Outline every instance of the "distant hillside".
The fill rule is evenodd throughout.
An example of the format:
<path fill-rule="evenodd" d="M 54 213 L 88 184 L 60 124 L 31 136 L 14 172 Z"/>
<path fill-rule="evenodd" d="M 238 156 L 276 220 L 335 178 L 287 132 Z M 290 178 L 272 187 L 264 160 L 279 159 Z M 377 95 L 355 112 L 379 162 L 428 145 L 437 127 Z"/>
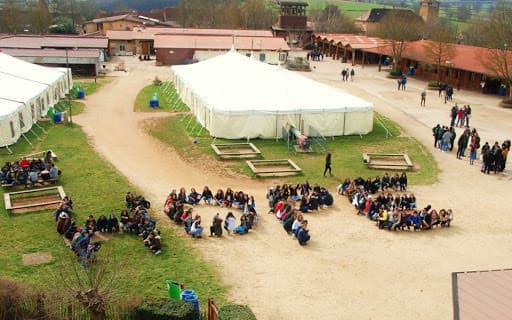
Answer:
<path fill-rule="evenodd" d="M 99 0 L 101 1 L 96 1 L 98 8 L 107 12 L 127 10 L 128 9 L 133 9 L 139 11 L 148 11 L 154 9 L 165 7 L 172 7 L 178 4 L 179 0 L 116 0 Z"/>

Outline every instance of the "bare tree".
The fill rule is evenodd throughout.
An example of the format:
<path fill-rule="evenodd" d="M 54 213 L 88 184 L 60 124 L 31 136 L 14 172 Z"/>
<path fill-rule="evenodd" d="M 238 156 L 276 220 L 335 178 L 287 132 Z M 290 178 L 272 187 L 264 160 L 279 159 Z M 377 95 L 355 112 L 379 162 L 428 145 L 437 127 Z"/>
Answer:
<path fill-rule="evenodd" d="M 496 9 L 491 13 L 487 28 L 485 35 L 487 40 L 487 44 L 490 49 L 490 54 L 484 59 L 484 63 L 490 71 L 494 73 L 498 77 L 505 81 L 510 89 L 512 85 L 512 52 L 509 51 L 512 49 L 512 7 L 504 1 L 499 3 L 498 2 Z M 510 98 L 512 98 L 512 90 L 510 90 Z"/>
<path fill-rule="evenodd" d="M 328 5 L 322 10 L 314 10 L 310 11 L 310 18 L 315 24 L 315 30 L 322 32 L 336 32 L 353 33 L 357 33 L 358 29 L 355 25 L 353 19 L 349 16 L 340 11 L 339 7 L 335 5 Z"/>
<path fill-rule="evenodd" d="M 407 41 L 418 40 L 421 33 L 421 28 L 423 25 L 423 20 L 413 12 L 408 10 L 393 10 L 386 14 L 386 16 L 382 19 L 378 30 L 375 35 L 390 41 L 392 61 L 392 69 L 391 73 L 396 73 L 400 72 L 399 65 L 403 53 L 406 47 Z"/>
<path fill-rule="evenodd" d="M 44 34 L 48 32 L 48 28 L 51 24 L 51 16 L 50 16 L 48 4 L 46 0 L 38 0 L 32 9 L 31 13 L 32 19 L 32 28 L 35 33 Z"/>
<path fill-rule="evenodd" d="M 16 34 L 17 32 L 22 30 L 22 26 L 20 18 L 22 14 L 23 8 L 16 0 L 7 0 L 0 6 L 0 30 L 10 33 Z"/>
<path fill-rule="evenodd" d="M 431 63 L 435 66 L 437 75 L 436 79 L 439 84 L 439 80 L 440 82 L 441 66 L 446 65 L 446 61 L 453 59 L 456 53 L 455 46 L 453 43 L 455 39 L 454 35 L 450 31 L 438 25 L 433 27 L 430 36 L 430 43 L 425 43 L 424 48 L 426 56 L 426 60 Z"/>
<path fill-rule="evenodd" d="M 272 25 L 275 20 L 275 17 L 272 11 L 264 0 L 247 0 L 242 3 L 240 7 L 242 15 L 242 20 L 240 26 L 247 28 L 254 29 L 269 29 Z"/>

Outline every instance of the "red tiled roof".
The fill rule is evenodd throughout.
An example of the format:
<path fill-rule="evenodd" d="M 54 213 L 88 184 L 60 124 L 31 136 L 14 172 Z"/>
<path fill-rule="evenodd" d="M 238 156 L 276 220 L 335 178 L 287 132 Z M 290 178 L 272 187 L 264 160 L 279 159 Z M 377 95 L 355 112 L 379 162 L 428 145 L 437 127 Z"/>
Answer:
<path fill-rule="evenodd" d="M 376 37 L 372 37 L 364 35 L 349 34 L 329 33 L 314 33 L 314 37 L 320 38 L 328 41 L 332 41 L 336 44 L 340 43 L 343 46 L 349 46 L 354 49 L 358 49 L 375 48 L 387 43 L 389 42 L 384 39 Z"/>
<path fill-rule="evenodd" d="M 108 38 L 106 37 L 73 36 L 65 35 L 52 36 L 28 35 L 11 35 L 4 38 L 0 38 L 0 48 L 42 48 L 46 47 L 65 48 L 108 48 Z"/>
<path fill-rule="evenodd" d="M 55 57 L 66 58 L 66 50 L 60 49 L 29 49 L 7 48 L 2 48 L 0 51 L 6 54 L 16 57 Z M 83 49 L 81 50 L 68 50 L 68 58 L 98 58 L 100 54 L 99 49 Z"/>
<path fill-rule="evenodd" d="M 233 37 L 229 36 L 201 36 L 156 34 L 154 48 L 191 48 L 200 49 L 223 50 L 229 50 L 233 43 Z M 234 48 L 240 50 L 276 50 L 289 51 L 290 49 L 286 42 L 282 38 L 266 37 L 234 37 Z"/>
<path fill-rule="evenodd" d="M 466 45 L 458 44 L 453 44 L 454 50 L 454 56 L 450 59 L 450 66 L 453 68 L 478 73 L 490 75 L 494 73 L 485 65 L 485 59 L 491 55 L 491 51 L 492 49 Z M 407 43 L 407 44 L 401 58 L 413 60 L 421 62 L 434 63 L 434 61 L 429 61 L 429 58 L 426 52 L 426 47 L 433 43 L 429 40 L 420 40 Z M 389 55 L 391 54 L 391 46 L 382 46 L 377 48 L 370 48 L 364 51 L 375 53 Z M 511 53 L 510 58 L 511 62 L 510 64 L 512 72 L 512 51 Z M 443 63 L 441 63 L 445 66 L 449 65 L 444 62 Z"/>
<path fill-rule="evenodd" d="M 273 37 L 271 30 L 259 30 L 237 29 L 223 29 L 189 28 L 169 28 L 147 27 L 134 27 L 133 30 L 108 30 L 106 34 L 109 39 L 114 40 L 153 40 L 156 34 L 190 35 L 229 36 L 252 37 Z"/>

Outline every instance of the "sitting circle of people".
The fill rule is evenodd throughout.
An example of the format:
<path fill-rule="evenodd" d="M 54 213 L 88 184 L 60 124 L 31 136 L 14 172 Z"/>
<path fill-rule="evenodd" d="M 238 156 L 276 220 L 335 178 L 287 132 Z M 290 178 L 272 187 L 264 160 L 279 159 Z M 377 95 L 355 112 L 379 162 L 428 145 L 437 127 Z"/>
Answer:
<path fill-rule="evenodd" d="M 480 172 L 488 174 L 493 171 L 496 174 L 505 170 L 507 158 L 511 145 L 511 140 L 505 140 L 501 145 L 496 141 L 492 147 L 486 141 L 482 147 L 480 136 L 475 128 L 471 129 L 468 126 L 454 144 L 457 136 L 452 123 L 450 127 L 437 124 L 432 130 L 434 141 L 434 146 L 440 149 L 444 152 L 452 151 L 455 146 L 457 147 L 456 152 L 457 159 L 461 159 L 465 157 L 466 151 L 469 147 L 469 164 L 473 166 L 477 158 L 478 151 L 480 148 L 480 157 L 481 163 Z M 453 124 L 456 118 L 452 118 Z"/>
<path fill-rule="evenodd" d="M 65 237 L 70 243 L 70 247 L 81 261 L 81 266 L 85 268 L 88 263 L 94 262 L 95 258 L 95 254 L 101 247 L 101 241 L 92 241 L 94 234 L 98 232 L 103 233 L 132 233 L 141 237 L 144 245 L 156 255 L 161 254 L 161 241 L 160 232 L 156 227 L 156 221 L 152 219 L 148 212 L 151 203 L 143 197 L 138 196 L 131 192 L 127 192 L 126 197 L 126 208 L 121 211 L 119 220 L 114 213 L 107 216 L 103 214 L 99 215 L 97 220 L 90 214 L 83 225 L 77 225 L 73 210 L 73 203 L 70 197 L 66 196 L 54 212 L 56 223 L 57 232 Z"/>
<path fill-rule="evenodd" d="M 52 152 L 48 150 L 45 154 L 44 158 L 30 159 L 26 157 L 20 159 L 12 162 L 6 162 L 1 169 L 0 174 L 0 179 L 3 187 L 12 187 L 17 186 L 32 187 L 55 181 L 58 179 L 61 172 L 54 163 Z"/>
<path fill-rule="evenodd" d="M 320 209 L 332 206 L 334 199 L 327 189 L 316 184 L 312 188 L 308 181 L 301 184 L 287 184 L 279 185 L 269 188 L 266 196 L 270 210 L 269 213 L 273 213 L 281 222 L 285 231 L 295 237 L 302 246 L 307 244 L 311 237 L 309 233 L 308 222 L 303 215 Z M 298 202 L 298 210 L 295 209 Z"/>
<path fill-rule="evenodd" d="M 214 215 L 210 229 L 210 237 L 216 236 L 221 237 L 223 233 L 223 229 L 229 234 L 235 234 L 242 235 L 246 234 L 257 225 L 258 219 L 254 197 L 242 191 L 234 192 L 229 186 L 226 190 L 218 189 L 215 196 L 208 186 L 204 186 L 202 193 L 197 192 L 195 188 L 191 188 L 189 193 L 184 187 L 180 188 L 178 192 L 173 189 L 168 196 L 164 205 L 164 212 L 170 219 L 179 225 L 183 225 L 185 232 L 195 238 L 202 238 L 204 229 L 202 225 L 201 215 L 193 214 L 194 207 L 200 205 L 202 201 L 206 205 L 229 209 L 237 209 L 242 210 L 238 224 L 236 218 L 232 211 L 228 212 L 223 220 L 218 212 Z"/>
<path fill-rule="evenodd" d="M 452 209 L 442 209 L 438 211 L 429 205 L 420 211 L 417 208 L 416 198 L 413 193 L 407 194 L 407 176 L 404 171 L 401 175 L 396 174 L 391 178 L 386 172 L 381 179 L 378 175 L 373 179 L 369 177 L 365 181 L 361 176 L 351 181 L 348 177 L 343 183 L 338 186 L 338 193 L 347 197 L 355 208 L 358 215 L 363 215 L 375 222 L 379 229 L 386 228 L 391 231 L 405 230 L 410 231 L 429 230 L 438 227 L 449 227 L 454 217 Z M 393 191 L 402 193 L 393 195 Z"/>

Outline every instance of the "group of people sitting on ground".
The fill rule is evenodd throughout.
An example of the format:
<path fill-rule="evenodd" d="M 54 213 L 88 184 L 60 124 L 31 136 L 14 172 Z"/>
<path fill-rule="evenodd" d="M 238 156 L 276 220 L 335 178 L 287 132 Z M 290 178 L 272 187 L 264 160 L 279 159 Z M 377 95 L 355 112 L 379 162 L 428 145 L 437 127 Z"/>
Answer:
<path fill-rule="evenodd" d="M 339 195 L 345 195 L 356 209 L 357 214 L 363 215 L 374 221 L 379 228 L 397 231 L 398 230 L 425 230 L 434 228 L 438 226 L 445 227 L 449 227 L 453 217 L 453 211 L 442 209 L 438 211 L 434 209 L 429 205 L 422 210 L 417 210 L 416 198 L 412 192 L 408 194 L 404 193 L 393 196 L 392 192 L 384 193 L 392 187 L 381 182 L 380 187 L 381 192 L 375 198 L 372 194 L 372 190 L 380 190 L 377 188 L 365 187 L 366 181 L 378 181 L 378 177 L 373 180 L 369 178 L 365 181 L 360 177 L 351 181 L 347 178 L 338 188 Z"/>
<path fill-rule="evenodd" d="M 229 212 L 225 218 L 224 223 L 224 229 L 229 233 L 245 234 L 256 225 L 258 219 L 254 197 L 247 194 L 242 191 L 234 192 L 230 187 L 225 190 L 218 189 L 215 195 L 206 185 L 201 193 L 197 192 L 195 188 L 191 188 L 188 194 L 185 188 L 181 188 L 178 193 L 173 189 L 168 196 L 164 205 L 164 211 L 172 221 L 178 224 L 183 224 L 185 231 L 193 237 L 201 237 L 204 229 L 201 225 L 201 216 L 197 215 L 193 216 L 193 206 L 198 205 L 203 201 L 205 204 L 218 206 L 222 208 L 234 208 L 242 210 L 242 214 L 240 218 L 240 224 L 237 226 L 233 213 Z M 212 225 L 210 228 L 210 235 L 222 236 L 222 220 L 219 213 L 214 216 Z M 192 206 L 187 209 L 186 206 Z"/>
<path fill-rule="evenodd" d="M 57 209 L 53 213 L 55 217 L 57 226 L 57 232 L 62 235 L 68 240 L 70 241 L 70 247 L 78 258 L 79 257 L 81 262 L 81 266 L 84 268 L 90 263 L 94 262 L 96 257 L 96 253 L 101 247 L 101 243 L 90 241 L 94 231 L 91 230 L 91 225 L 87 222 L 82 227 L 78 227 L 73 216 L 73 202 L 70 197 L 66 196 L 62 201 Z"/>
<path fill-rule="evenodd" d="M 270 212 L 268 213 L 276 213 L 278 212 L 274 209 L 279 201 L 286 203 L 290 201 L 297 202 L 299 203 L 299 211 L 306 213 L 319 210 L 323 208 L 332 206 L 334 201 L 333 197 L 327 189 L 316 184 L 314 184 L 312 188 L 307 180 L 303 184 L 289 184 L 277 185 L 269 189 L 266 195 L 269 204 Z"/>
<path fill-rule="evenodd" d="M 337 191 L 339 195 L 347 194 L 347 196 L 351 196 L 356 190 L 360 190 L 372 194 L 376 194 L 379 190 L 382 191 L 391 190 L 396 191 L 400 190 L 402 192 L 406 191 L 408 182 L 407 174 L 403 171 L 400 175 L 396 172 L 392 177 L 386 172 L 382 177 L 378 176 L 374 178 L 369 177 L 365 180 L 360 176 L 352 181 L 350 178 L 345 179 L 343 183 L 342 183 L 337 187 Z"/>
<path fill-rule="evenodd" d="M 507 157 L 510 150 L 511 144 L 511 140 L 505 140 L 501 145 L 496 141 L 492 148 L 487 141 L 481 148 L 481 172 L 489 174 L 492 170 L 494 173 L 503 172 L 506 166 Z M 466 150 L 469 148 L 469 162 L 472 166 L 477 158 L 477 153 L 481 146 L 480 145 L 481 139 L 476 129 L 466 128 L 457 141 L 457 150 L 456 155 L 458 159 L 462 159 L 465 155 Z M 456 136 L 453 126 L 449 128 L 446 126 L 440 126 L 439 124 L 432 129 L 434 140 L 434 146 L 439 148 L 444 152 L 453 149 Z"/>
<path fill-rule="evenodd" d="M 321 208 L 332 206 L 334 201 L 333 197 L 327 189 L 315 183 L 312 188 L 307 179 L 304 183 L 279 185 L 269 188 L 266 196 L 270 210 L 269 213 L 273 213 L 281 222 L 286 232 L 293 235 L 298 241 L 300 245 L 306 245 L 310 238 L 308 225 L 308 221 L 304 219 L 303 214 L 318 210 Z M 296 204 L 298 204 L 298 210 L 296 210 Z"/>
<path fill-rule="evenodd" d="M 31 187 L 53 181 L 57 180 L 61 172 L 55 165 L 50 151 L 47 152 L 50 153 L 42 159 L 29 159 L 25 157 L 19 160 L 12 162 L 6 162 L 0 172 L 0 179 L 3 187 L 7 187 L 20 186 Z"/>
<path fill-rule="evenodd" d="M 150 216 L 148 211 L 152 204 L 142 196 L 129 192 L 128 191 L 125 197 L 126 209 L 121 212 L 119 226 L 123 232 L 130 232 L 134 233 L 142 238 L 144 245 L 156 255 L 161 254 L 162 244 L 160 230 L 156 228 L 156 221 Z"/>

